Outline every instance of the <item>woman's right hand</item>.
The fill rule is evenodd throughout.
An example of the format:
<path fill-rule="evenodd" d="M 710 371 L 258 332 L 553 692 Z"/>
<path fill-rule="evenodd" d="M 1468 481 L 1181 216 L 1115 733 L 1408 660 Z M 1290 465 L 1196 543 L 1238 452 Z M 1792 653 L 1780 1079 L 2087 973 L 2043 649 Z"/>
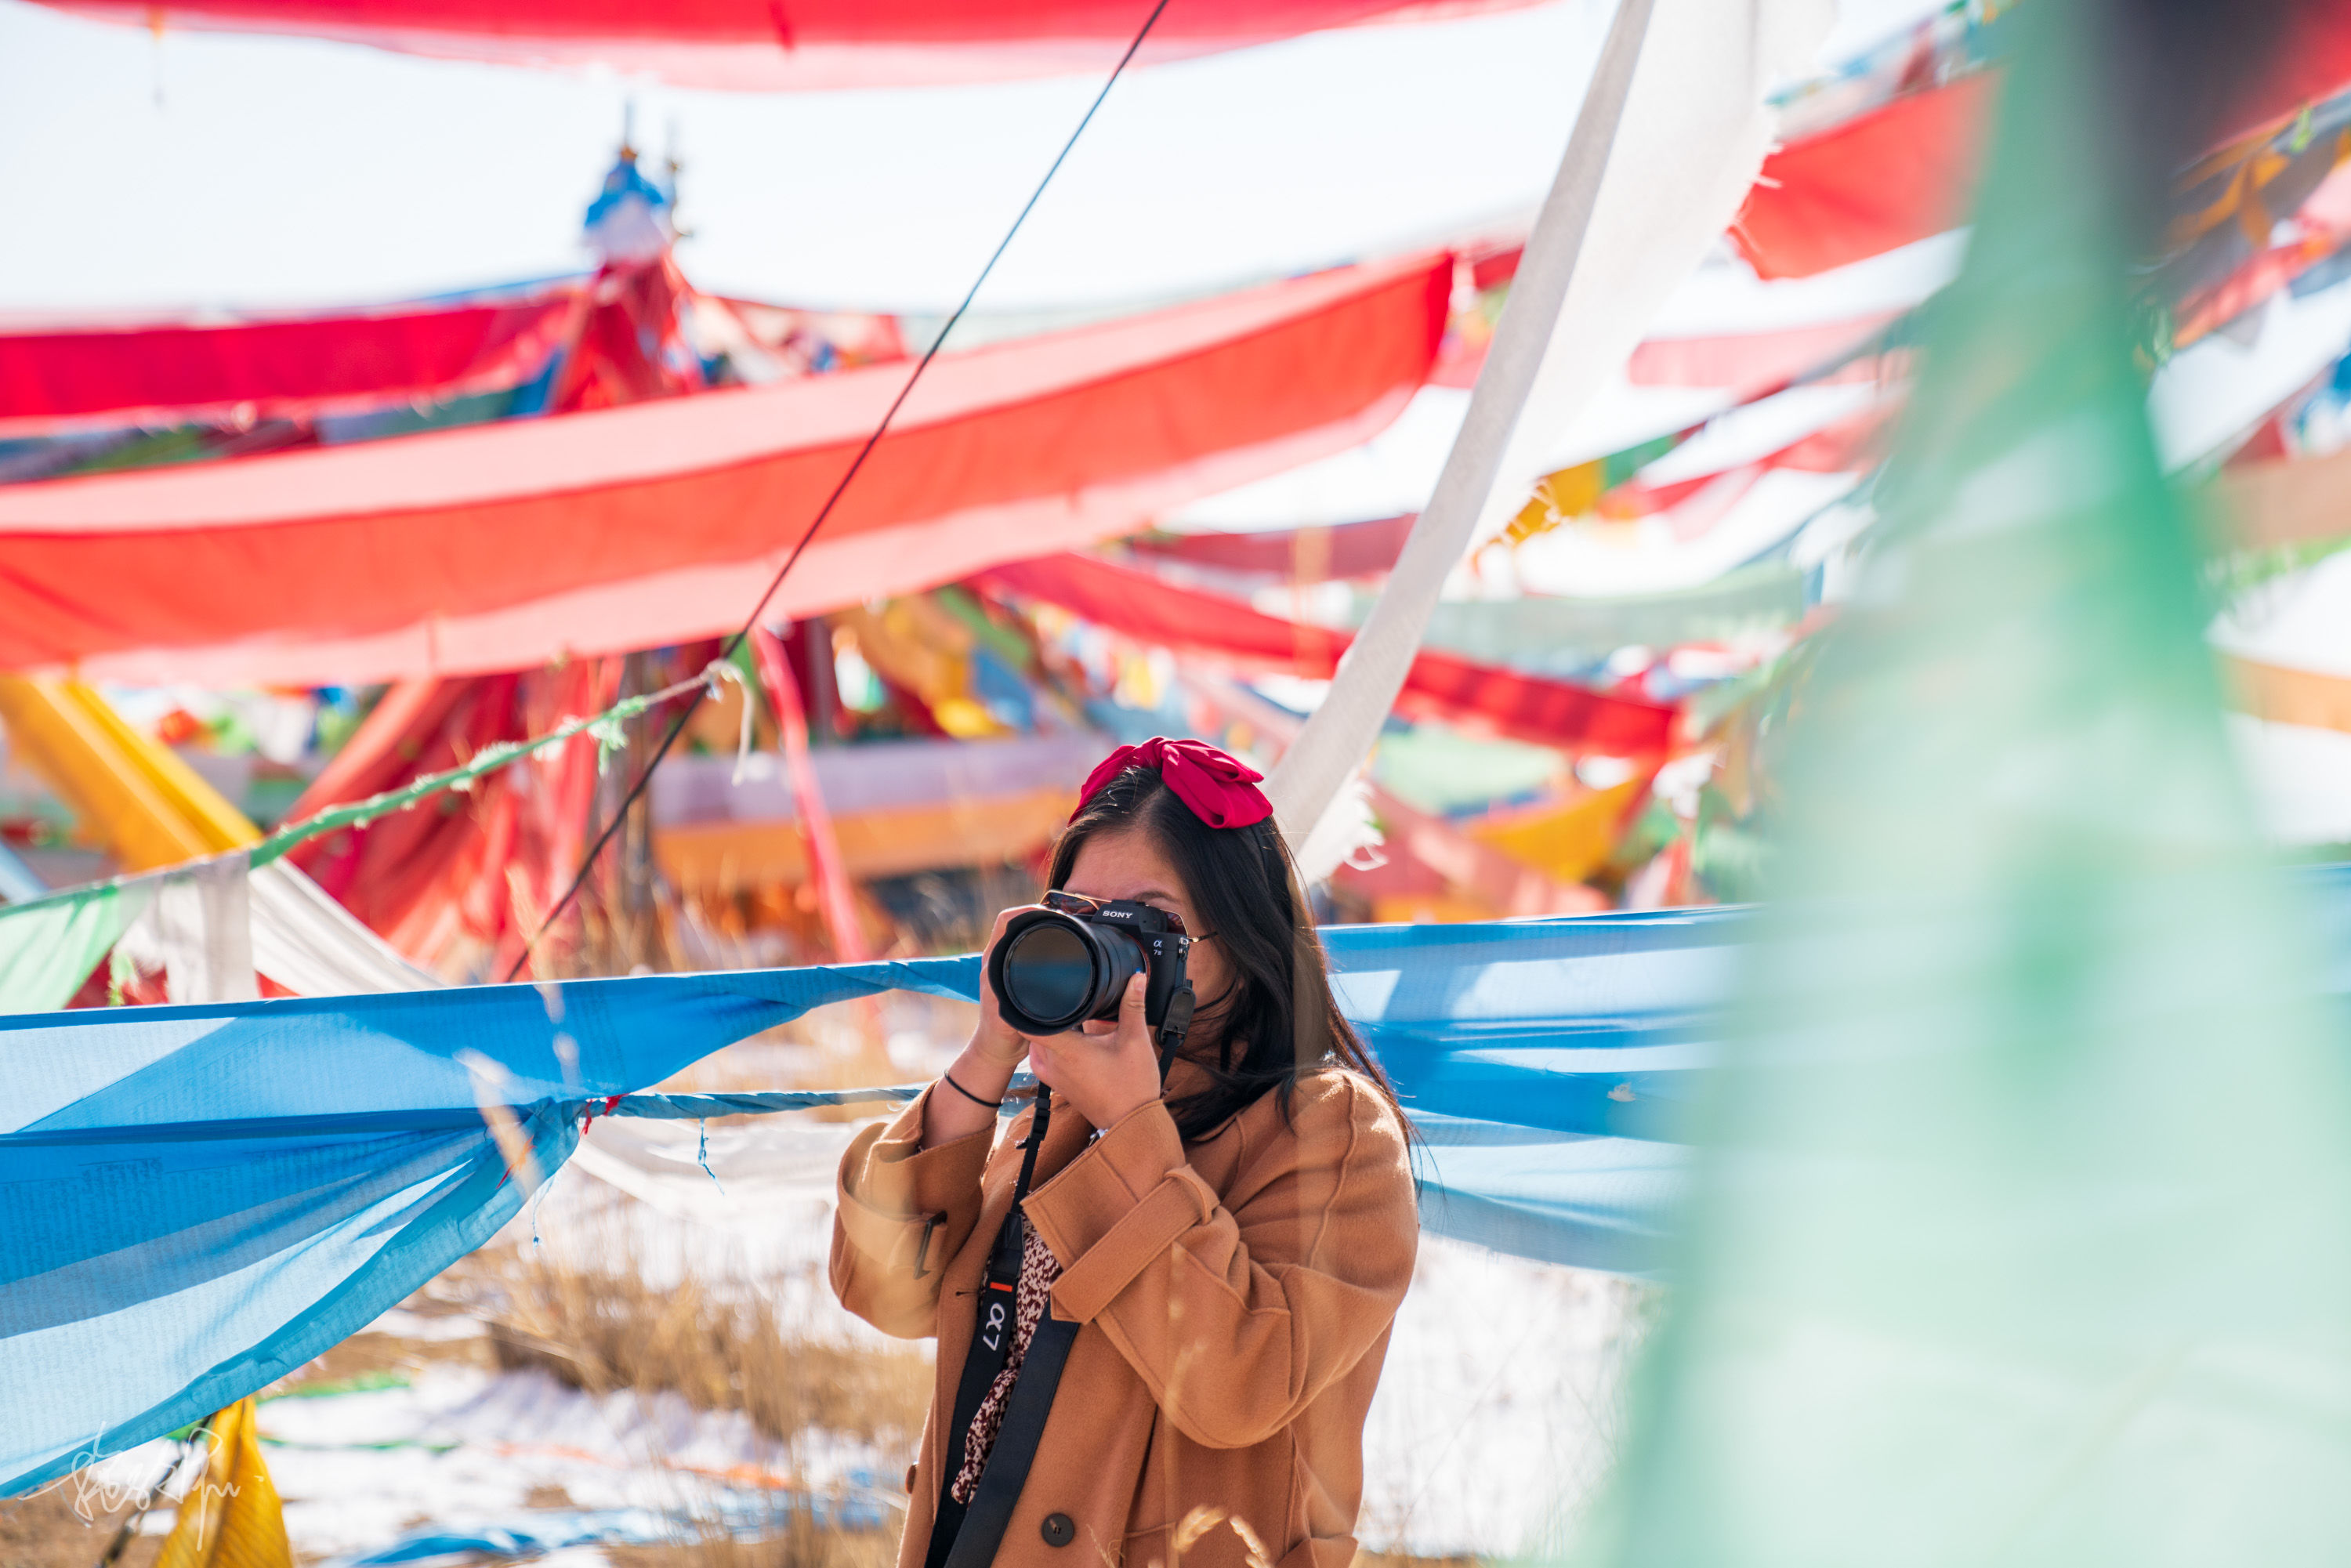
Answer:
<path fill-rule="evenodd" d="M 967 1050 L 977 1054 L 992 1066 L 1000 1062 L 1006 1082 L 1028 1052 L 1028 1040 L 1002 1019 L 988 977 L 993 952 L 1011 918 L 1036 906 L 1021 906 L 998 912 L 988 941 L 982 952 L 979 994 L 980 1019 Z"/>
<path fill-rule="evenodd" d="M 930 1149 L 994 1126 L 998 1112 L 985 1102 L 1001 1101 L 1019 1063 L 1028 1053 L 1029 1040 L 1003 1020 L 987 979 L 987 960 L 1010 918 L 1023 911 L 1020 907 L 999 912 L 981 959 L 980 1019 L 971 1039 L 948 1071 L 955 1083 L 935 1083 L 925 1103 L 922 1146 Z"/>

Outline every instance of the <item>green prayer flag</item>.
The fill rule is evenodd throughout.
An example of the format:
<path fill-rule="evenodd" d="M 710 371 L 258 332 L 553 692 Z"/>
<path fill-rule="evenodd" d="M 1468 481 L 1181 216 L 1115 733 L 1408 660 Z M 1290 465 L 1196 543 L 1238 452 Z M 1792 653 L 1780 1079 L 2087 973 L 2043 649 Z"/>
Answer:
<path fill-rule="evenodd" d="M 64 1006 L 152 898 L 153 883 L 127 884 L 107 883 L 46 898 L 34 904 L 0 910 L 0 1015 L 48 1010 Z"/>
<path fill-rule="evenodd" d="M 2262 858 L 2226 748 L 2191 526 L 2156 463 L 2133 347 L 2121 175 L 2102 114 L 2102 5 L 2026 5 L 1966 270 L 1941 305 L 1862 580 L 1789 706 L 1786 840 L 1767 865 L 1768 933 L 1750 952 L 1746 1019 L 1702 1116 L 1698 1175 L 1676 1287 L 1641 1374 L 1617 1480 L 1581 1541 L 1583 1561 L 1720 1568 L 1909 1564 L 2303 1564 L 2342 1561 L 2351 1531 L 2351 1036 L 2317 995 L 2318 961 L 2288 884 Z"/>

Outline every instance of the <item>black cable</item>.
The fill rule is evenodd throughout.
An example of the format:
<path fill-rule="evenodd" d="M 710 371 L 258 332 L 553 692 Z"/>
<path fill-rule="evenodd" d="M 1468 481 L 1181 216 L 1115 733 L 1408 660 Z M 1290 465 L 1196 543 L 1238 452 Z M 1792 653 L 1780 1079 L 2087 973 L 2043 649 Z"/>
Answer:
<path fill-rule="evenodd" d="M 783 581 L 830 516 L 969 306 L 1170 2 L 1157 0 L 1110 75 L 961 300 L 766 589 L 744 624 L 724 645 L 718 659 L 730 659 L 747 639 Z M 546 933 L 573 903 L 602 852 L 710 689 L 706 683 L 691 695 L 583 858 L 569 886 L 535 929 L 504 978 L 514 982 Z"/>

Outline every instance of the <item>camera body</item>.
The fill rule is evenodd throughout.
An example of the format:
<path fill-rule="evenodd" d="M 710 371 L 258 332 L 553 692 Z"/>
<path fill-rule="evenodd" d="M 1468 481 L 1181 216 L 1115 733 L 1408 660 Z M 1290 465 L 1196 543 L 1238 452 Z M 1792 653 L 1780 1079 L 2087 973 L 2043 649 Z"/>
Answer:
<path fill-rule="evenodd" d="M 1186 956 L 1191 941 L 1179 915 L 1139 903 L 1093 899 L 1056 890 L 1043 895 L 1042 906 L 1014 915 L 988 956 L 988 981 L 1003 1019 L 1024 1035 L 1048 1035 L 1073 1030 L 1088 1019 L 1116 1019 L 1125 986 L 1137 972 L 1146 975 L 1145 1018 L 1155 1030 L 1166 1021 L 1171 1002 L 1186 988 Z"/>

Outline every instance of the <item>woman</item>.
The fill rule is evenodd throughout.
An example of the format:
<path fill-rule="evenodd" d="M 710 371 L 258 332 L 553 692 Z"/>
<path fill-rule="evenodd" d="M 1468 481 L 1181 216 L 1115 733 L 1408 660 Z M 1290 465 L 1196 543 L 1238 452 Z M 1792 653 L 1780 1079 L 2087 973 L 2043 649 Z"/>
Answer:
<path fill-rule="evenodd" d="M 1202 742 L 1158 740 L 1117 751 L 1095 771 L 1051 861 L 1053 888 L 1172 911 L 1193 938 L 1187 966 L 1198 1009 L 1164 1084 L 1139 975 L 1127 987 L 1118 1021 L 1031 1040 L 1010 1030 L 983 982 L 980 1025 L 952 1069 L 891 1123 L 862 1133 L 841 1164 L 831 1277 L 843 1305 L 890 1334 L 939 1337 L 935 1401 L 915 1466 L 899 1568 L 977 1568 L 1003 1564 L 1343 1568 L 1354 1556 L 1364 1421 L 1416 1254 L 1417 1222 L 1404 1124 L 1391 1090 L 1338 1010 L 1288 853 L 1252 769 Z M 998 1136 L 998 1106 L 1023 1054 L 1052 1096 L 1028 1197 L 1010 1224 L 1033 1108 Z"/>

